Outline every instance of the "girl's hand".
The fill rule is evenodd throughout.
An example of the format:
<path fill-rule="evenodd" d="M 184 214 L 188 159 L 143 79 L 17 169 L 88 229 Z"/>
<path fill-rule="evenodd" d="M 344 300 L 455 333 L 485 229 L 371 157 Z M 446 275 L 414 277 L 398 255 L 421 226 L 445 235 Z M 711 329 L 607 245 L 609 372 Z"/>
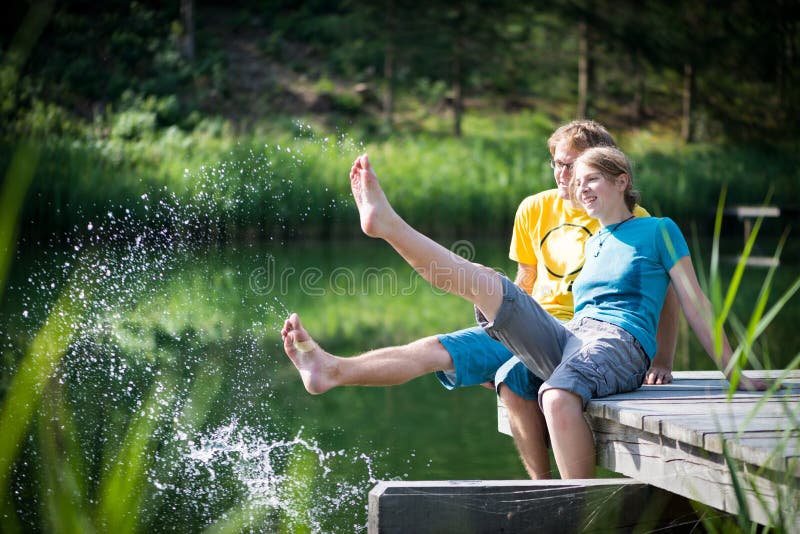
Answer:
<path fill-rule="evenodd" d="M 659 384 L 657 385 L 672 383 L 672 378 L 671 369 L 663 366 L 652 364 L 650 368 L 649 368 L 645 377 L 644 383 L 650 385 Z"/>

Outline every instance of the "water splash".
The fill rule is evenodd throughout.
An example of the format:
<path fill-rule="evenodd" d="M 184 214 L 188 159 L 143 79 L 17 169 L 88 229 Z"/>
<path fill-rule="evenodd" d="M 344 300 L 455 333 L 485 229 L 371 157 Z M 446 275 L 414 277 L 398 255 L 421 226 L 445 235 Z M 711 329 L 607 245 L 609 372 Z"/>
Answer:
<path fill-rule="evenodd" d="M 332 528 L 329 518 L 349 509 L 348 530 L 362 530 L 367 489 L 375 480 L 372 462 L 375 453 L 326 451 L 311 437 L 287 437 L 265 427 L 272 411 L 281 409 L 281 387 L 263 369 L 287 364 L 282 355 L 275 353 L 274 340 L 288 310 L 281 298 L 256 295 L 248 291 L 247 276 L 263 258 L 253 241 L 284 243 L 298 233 L 315 210 L 332 211 L 349 202 L 344 194 L 323 187 L 320 193 L 296 189 L 294 173 L 309 172 L 303 145 L 274 144 L 257 153 L 252 150 L 183 175 L 183 192 L 161 186 L 144 188 L 123 205 L 80 207 L 63 206 L 85 220 L 70 232 L 20 240 L 16 261 L 29 267 L 8 286 L 0 323 L 0 341 L 10 356 L 0 362 L 1 376 L 10 377 L 38 329 L 51 318 L 56 295 L 66 295 L 74 305 L 69 318 L 69 346 L 54 374 L 49 394 L 59 397 L 75 422 L 75 456 L 80 458 L 90 506 L 109 471 L 109 459 L 131 434 L 127 421 L 153 416 L 154 454 L 148 472 L 149 487 L 138 521 L 166 520 L 162 525 L 209 524 L 230 514 L 237 502 L 275 510 L 277 522 L 303 524 L 315 531 Z M 341 135 L 316 140 L 309 125 L 297 125 L 301 137 L 326 153 L 363 151 L 363 147 Z M 35 473 L 18 469 L 13 487 L 17 495 L 31 495 Z M 17 500 L 18 510 L 24 517 L 35 518 L 39 504 Z M 250 254 L 230 262 L 220 247 L 249 249 Z M 43 406 L 38 417 L 56 420 L 58 429 L 67 433 L 71 427 Z M 36 467 L 45 460 L 32 446 L 24 461 Z M 304 505 L 297 484 L 311 489 L 314 506 Z M 152 390 L 169 387 L 168 394 L 157 396 L 158 410 L 148 403 Z M 301 462 L 305 453 L 314 458 L 313 469 Z M 362 465 L 362 474 L 353 477 L 352 463 Z M 302 475 L 304 464 L 312 475 Z"/>
<path fill-rule="evenodd" d="M 266 508 L 281 516 L 283 524 L 291 531 L 300 526 L 313 532 L 331 531 L 331 518 L 344 509 L 362 506 L 362 512 L 353 515 L 364 516 L 364 496 L 377 481 L 373 472 L 373 456 L 365 453 L 349 452 L 344 450 L 324 451 L 313 438 L 302 436 L 302 428 L 293 438 L 265 435 L 235 419 L 195 441 L 179 433 L 174 437 L 185 449 L 185 472 L 189 477 L 207 479 L 204 499 L 214 501 L 218 480 L 232 473 L 243 491 L 240 499 L 252 509 Z M 342 477 L 341 463 L 362 464 L 361 476 Z M 168 482 L 155 480 L 154 485 L 163 491 L 178 490 Z M 366 528 L 365 524 L 352 524 L 353 531 L 361 531 Z M 303 463 L 305 457 L 305 469 L 296 466 Z M 347 471 L 353 473 L 352 464 Z"/>

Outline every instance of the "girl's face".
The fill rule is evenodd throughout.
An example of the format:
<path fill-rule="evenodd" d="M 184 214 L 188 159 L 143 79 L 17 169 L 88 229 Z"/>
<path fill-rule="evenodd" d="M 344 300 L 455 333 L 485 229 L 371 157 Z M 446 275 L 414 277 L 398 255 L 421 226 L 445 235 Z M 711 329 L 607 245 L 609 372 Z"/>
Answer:
<path fill-rule="evenodd" d="M 622 176 L 613 182 L 607 179 L 598 171 L 579 161 L 575 166 L 575 175 L 574 179 L 575 195 L 578 201 L 583 207 L 589 216 L 601 220 L 606 216 L 614 216 L 624 204 L 624 190 L 626 183 Z"/>

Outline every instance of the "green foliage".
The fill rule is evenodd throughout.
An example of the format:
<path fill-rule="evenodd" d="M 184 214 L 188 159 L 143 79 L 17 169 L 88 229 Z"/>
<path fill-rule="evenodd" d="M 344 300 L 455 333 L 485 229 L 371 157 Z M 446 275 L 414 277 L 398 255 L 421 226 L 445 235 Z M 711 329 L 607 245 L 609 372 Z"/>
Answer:
<path fill-rule="evenodd" d="M 390 58 L 398 105 L 404 98 L 410 108 L 429 108 L 459 83 L 466 97 L 480 106 L 493 101 L 510 106 L 542 110 L 563 119 L 573 116 L 577 93 L 574 74 L 579 55 L 576 20 L 590 23 L 590 54 L 596 68 L 589 89 L 595 117 L 607 124 L 641 127 L 664 125 L 677 131 L 676 120 L 680 115 L 683 66 L 692 63 L 696 74 L 695 131 L 701 140 L 745 139 L 749 141 L 795 139 L 793 128 L 798 112 L 797 56 L 791 53 L 797 40 L 796 15 L 782 2 L 735 2 L 724 12 L 683 3 L 651 2 L 644 6 L 634 2 L 552 3 L 544 7 L 515 2 L 482 2 L 461 6 L 438 2 L 421 5 L 403 0 L 388 2 L 348 2 L 334 6 L 321 2 L 246 2 L 235 7 L 195 6 L 197 55 L 191 62 L 182 56 L 183 22 L 175 4 L 160 8 L 144 3 L 116 0 L 88 9 L 81 1 L 60 2 L 24 70 L 19 47 L 0 45 L 9 52 L 0 73 L 4 133 L 14 133 L 10 125 L 27 121 L 37 99 L 46 111 L 52 104 L 74 117 L 87 118 L 110 103 L 117 110 L 125 92 L 176 98 L 183 111 L 231 108 L 244 121 L 284 113 L 287 93 L 302 99 L 297 74 L 328 77 L 342 87 L 364 82 L 375 88 L 387 84 L 381 76 Z M 250 58 L 257 71 L 267 67 L 271 74 L 264 86 L 231 95 L 240 69 L 229 71 L 228 61 L 239 61 L 237 49 L 250 38 L 262 57 Z M 331 112 L 350 114 L 375 112 L 353 95 L 320 88 L 335 99 Z M 704 51 L 715 49 L 713 62 Z"/>
<path fill-rule="evenodd" d="M 171 97 L 145 97 L 129 93 L 124 109 L 111 113 L 91 127 L 91 131 L 108 131 L 108 137 L 52 137 L 41 143 L 43 156 L 22 216 L 24 221 L 38 220 L 37 228 L 68 230 L 104 215 L 112 205 L 137 209 L 135 201 L 145 193 L 156 199 L 175 195 L 182 205 L 196 204 L 199 185 L 216 183 L 209 220 L 224 223 L 223 231 L 234 235 L 244 228 L 257 228 L 262 237 L 343 237 L 357 233 L 354 211 L 345 207 L 350 194 L 345 172 L 356 155 L 367 150 L 389 193 L 394 192 L 398 210 L 422 230 L 444 236 L 507 236 L 517 205 L 523 197 L 553 186 L 546 141 L 555 124 L 542 113 L 468 113 L 464 119 L 464 139 L 453 139 L 446 135 L 450 125 L 432 115 L 425 122 L 425 131 L 400 133 L 384 139 L 351 127 L 349 133 L 287 120 L 256 124 L 252 134 L 235 133 L 235 125 L 219 117 L 188 116 L 184 121 L 193 129 L 160 126 L 173 121 L 179 105 Z M 730 204 L 746 204 L 767 194 L 765 174 L 779 204 L 790 197 L 800 177 L 800 158 L 795 152 L 774 147 L 699 144 L 685 147 L 672 137 L 644 133 L 621 135 L 621 145 L 633 159 L 636 185 L 643 193 L 643 206 L 656 215 L 669 215 L 687 230 L 691 223 L 708 224 L 713 216 L 706 199 L 715 197 L 722 187 L 727 187 Z M 242 179 L 237 182 L 229 172 L 222 181 L 213 174 L 225 166 L 235 166 Z M 11 144 L 0 145 L 0 163 L 9 161 Z M 285 200 L 276 206 L 274 197 L 279 188 Z M 355 142 L 361 138 L 370 142 L 365 146 Z M 269 161 L 269 172 L 260 167 Z M 781 232 L 772 226 L 767 233 Z"/>

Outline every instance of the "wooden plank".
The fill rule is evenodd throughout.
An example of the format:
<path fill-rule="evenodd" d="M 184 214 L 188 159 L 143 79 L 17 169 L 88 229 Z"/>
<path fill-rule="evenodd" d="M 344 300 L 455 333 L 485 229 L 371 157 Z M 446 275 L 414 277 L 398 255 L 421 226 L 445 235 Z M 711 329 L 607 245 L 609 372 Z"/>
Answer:
<path fill-rule="evenodd" d="M 742 205 L 724 209 L 724 213 L 735 216 L 741 219 L 746 218 L 756 218 L 760 217 L 769 218 L 776 218 L 780 216 L 780 208 L 776 206 L 743 205 Z"/>
<path fill-rule="evenodd" d="M 606 418 L 634 428 L 641 428 L 651 432 L 658 432 L 662 421 L 666 420 L 685 419 L 684 424 L 688 429 L 708 431 L 718 431 L 718 423 L 733 419 L 744 422 L 756 419 L 771 424 L 776 428 L 785 428 L 797 420 L 800 414 L 789 410 L 793 407 L 780 403 L 765 403 L 757 407 L 744 403 L 668 404 L 657 404 L 651 405 L 610 403 L 604 405 L 602 410 L 593 410 L 590 415 Z"/>
<path fill-rule="evenodd" d="M 747 256 L 746 261 L 742 255 L 737 255 L 733 256 L 726 256 L 725 258 L 729 263 L 738 264 L 744 261 L 747 266 L 767 268 L 772 267 L 776 267 L 780 265 L 780 259 L 773 256 Z"/>
<path fill-rule="evenodd" d="M 635 430 L 613 422 L 601 420 L 593 422 L 599 464 L 607 468 L 719 509 L 734 513 L 739 509 L 729 468 L 721 454 L 717 454 L 657 435 Z M 745 464 L 737 467 L 737 477 L 742 481 L 749 513 L 753 519 L 763 524 L 775 524 L 775 511 L 782 509 L 791 520 L 792 531 L 800 531 L 800 501 L 796 497 L 800 491 L 800 484 L 795 477 L 787 477 L 774 471 L 761 469 Z"/>
<path fill-rule="evenodd" d="M 648 385 L 643 387 L 655 389 L 665 386 L 673 386 L 682 384 L 687 385 L 700 384 L 709 385 L 716 388 L 728 389 L 729 383 L 725 378 L 722 372 L 718 370 L 706 370 L 704 371 L 673 371 L 672 375 L 674 380 L 671 384 L 655 385 Z M 783 376 L 782 380 L 795 381 L 800 380 L 800 370 L 794 369 L 790 370 L 745 370 L 744 374 L 750 377 L 776 379 Z"/>
<path fill-rule="evenodd" d="M 796 477 L 800 477 L 800 431 L 789 432 L 771 431 L 751 432 L 741 436 L 737 433 L 710 434 L 705 437 L 704 449 L 711 452 L 722 454 L 723 450 L 723 441 L 732 457 L 739 459 L 745 459 L 755 465 L 767 467 L 776 471 L 783 472 Z"/>
<path fill-rule="evenodd" d="M 704 438 L 706 434 L 711 433 L 746 431 L 766 431 L 780 429 L 780 423 L 786 420 L 779 418 L 755 418 L 745 423 L 742 419 L 733 417 L 725 417 L 713 418 L 709 416 L 688 416 L 677 415 L 673 416 L 661 416 L 654 419 L 653 426 L 658 426 L 661 435 L 683 443 L 701 447 L 704 445 Z"/>
<path fill-rule="evenodd" d="M 372 534 L 457 532 L 461 534 L 507 532 L 621 532 L 635 530 L 641 531 L 690 532 L 700 524 L 697 515 L 687 500 L 652 486 L 628 479 L 595 479 L 590 480 L 552 481 L 395 481 L 379 482 L 369 494 L 368 532 Z"/>
<path fill-rule="evenodd" d="M 759 404 L 751 402 L 742 402 L 741 400 L 726 402 L 722 399 L 710 399 L 709 402 L 685 401 L 650 402 L 644 401 L 637 402 L 628 400 L 620 401 L 609 400 L 602 403 L 602 412 L 603 416 L 614 419 L 625 414 L 666 415 L 680 414 L 687 415 L 725 415 L 745 418 L 751 415 L 757 417 L 781 417 L 786 418 L 796 414 L 800 403 L 789 403 L 776 400 L 772 402 L 768 401 Z"/>

